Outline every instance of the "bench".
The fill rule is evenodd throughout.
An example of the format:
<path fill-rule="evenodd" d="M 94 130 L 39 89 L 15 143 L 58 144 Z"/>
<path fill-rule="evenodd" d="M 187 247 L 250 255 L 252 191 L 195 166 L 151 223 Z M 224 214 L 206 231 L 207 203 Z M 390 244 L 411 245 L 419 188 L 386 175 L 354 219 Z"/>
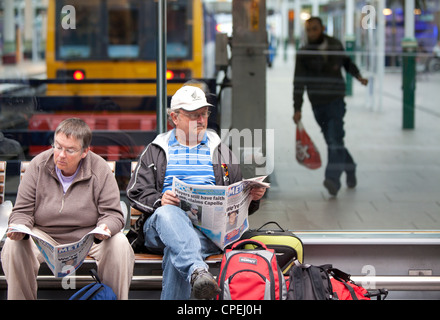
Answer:
<path fill-rule="evenodd" d="M 162 280 L 161 267 L 163 256 L 161 255 L 149 253 L 135 253 L 135 267 L 140 269 L 153 268 L 152 274 L 146 275 L 137 275 L 136 272 L 132 279 L 131 289 L 137 290 L 150 289 L 160 289 Z M 81 269 L 90 269 L 95 265 L 95 261 L 91 257 L 87 257 L 84 262 L 83 266 L 78 269 L 75 276 L 75 280 L 78 286 L 84 285 L 91 282 L 92 278 L 87 273 L 81 272 Z M 59 288 L 61 280 L 49 274 L 39 274 L 37 280 L 39 288 L 44 289 L 50 289 Z M 142 213 L 134 208 L 130 207 L 130 216 L 126 218 L 127 210 L 125 202 L 121 201 L 121 206 L 124 213 L 126 224 L 124 228 L 125 231 L 134 224 L 136 220 Z M 224 255 L 220 254 L 208 257 L 205 261 L 208 265 L 213 266 L 219 265 Z M 20 165 L 20 181 L 29 165 L 30 161 L 22 161 Z M 1 169 L 6 167 L 6 161 L 0 161 L 0 179 L 5 180 L 5 170 L 1 171 Z M 116 161 L 106 161 L 114 174 L 116 166 Z M 0 288 L 6 288 L 6 283 L 4 275 L 0 275 Z M 135 161 L 131 163 L 132 173 L 138 162 Z M 1 189 L 4 193 L 4 188 Z"/>

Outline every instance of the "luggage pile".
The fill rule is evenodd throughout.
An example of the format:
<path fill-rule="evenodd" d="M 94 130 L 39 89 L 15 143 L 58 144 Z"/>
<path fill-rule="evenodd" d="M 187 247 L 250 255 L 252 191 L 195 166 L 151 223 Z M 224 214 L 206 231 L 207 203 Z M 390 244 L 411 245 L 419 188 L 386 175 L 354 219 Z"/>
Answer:
<path fill-rule="evenodd" d="M 350 280 L 350 275 L 328 264 L 320 266 L 316 266 L 304 263 L 303 242 L 291 232 L 285 230 L 275 222 L 268 222 L 258 229 L 245 232 L 240 240 L 226 250 L 221 263 L 219 275 L 217 279 L 220 289 L 219 300 L 370 300 L 374 296 L 378 300 L 385 299 L 388 293 L 387 289 L 367 290 Z M 276 224 L 276 229 L 267 229 L 268 224 Z"/>

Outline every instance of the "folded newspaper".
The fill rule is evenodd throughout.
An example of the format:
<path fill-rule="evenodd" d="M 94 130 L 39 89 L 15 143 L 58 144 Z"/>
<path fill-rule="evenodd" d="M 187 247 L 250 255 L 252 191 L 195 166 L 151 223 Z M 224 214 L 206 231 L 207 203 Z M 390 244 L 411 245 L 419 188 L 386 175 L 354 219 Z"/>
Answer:
<path fill-rule="evenodd" d="M 72 273 L 81 266 L 89 251 L 94 242 L 94 234 L 102 234 L 107 236 L 111 236 L 101 228 L 97 227 L 88 233 L 82 238 L 79 241 L 72 243 L 60 245 L 54 245 L 51 240 L 34 233 L 27 227 L 23 225 L 16 225 L 8 228 L 8 232 L 20 232 L 30 235 L 40 251 L 42 253 L 47 264 L 54 276 L 60 278 L 68 275 Z"/>
<path fill-rule="evenodd" d="M 240 239 L 241 235 L 248 229 L 248 210 L 251 200 L 250 191 L 252 187 L 258 187 L 269 188 L 270 184 L 262 181 L 267 177 L 262 176 L 249 179 L 245 179 L 241 181 L 228 186 L 192 185 L 186 183 L 174 177 L 172 188 L 180 200 L 180 205 L 183 211 L 187 213 L 193 224 L 215 243 L 220 249 L 224 249 L 228 245 Z"/>

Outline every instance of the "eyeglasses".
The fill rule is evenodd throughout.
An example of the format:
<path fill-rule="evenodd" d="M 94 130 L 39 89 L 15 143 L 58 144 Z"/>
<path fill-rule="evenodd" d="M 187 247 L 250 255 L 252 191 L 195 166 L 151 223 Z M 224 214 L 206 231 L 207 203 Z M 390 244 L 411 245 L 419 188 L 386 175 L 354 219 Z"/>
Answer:
<path fill-rule="evenodd" d="M 208 118 L 211 113 L 212 112 L 208 110 L 198 113 L 194 113 L 178 112 L 178 113 L 183 115 L 190 119 L 191 120 L 195 120 L 199 119 L 200 115 L 203 118 Z"/>
<path fill-rule="evenodd" d="M 53 143 L 52 146 L 54 150 L 58 152 L 62 152 L 64 150 L 66 154 L 71 155 L 73 155 L 79 152 L 81 150 L 71 148 L 67 148 L 67 149 L 55 143 Z"/>

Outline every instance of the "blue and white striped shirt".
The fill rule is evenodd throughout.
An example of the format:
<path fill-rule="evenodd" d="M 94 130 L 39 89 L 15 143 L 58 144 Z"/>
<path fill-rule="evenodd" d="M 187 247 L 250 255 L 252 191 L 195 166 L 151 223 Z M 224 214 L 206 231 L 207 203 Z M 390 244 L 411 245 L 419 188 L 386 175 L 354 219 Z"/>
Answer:
<path fill-rule="evenodd" d="M 208 144 L 208 140 L 206 132 L 201 142 L 197 146 L 191 147 L 180 144 L 177 140 L 175 134 L 175 130 L 172 131 L 168 145 L 168 160 L 164 183 L 163 192 L 167 190 L 171 190 L 173 178 L 174 176 L 185 183 L 200 185 L 215 185 L 215 180 L 210 151 Z"/>

